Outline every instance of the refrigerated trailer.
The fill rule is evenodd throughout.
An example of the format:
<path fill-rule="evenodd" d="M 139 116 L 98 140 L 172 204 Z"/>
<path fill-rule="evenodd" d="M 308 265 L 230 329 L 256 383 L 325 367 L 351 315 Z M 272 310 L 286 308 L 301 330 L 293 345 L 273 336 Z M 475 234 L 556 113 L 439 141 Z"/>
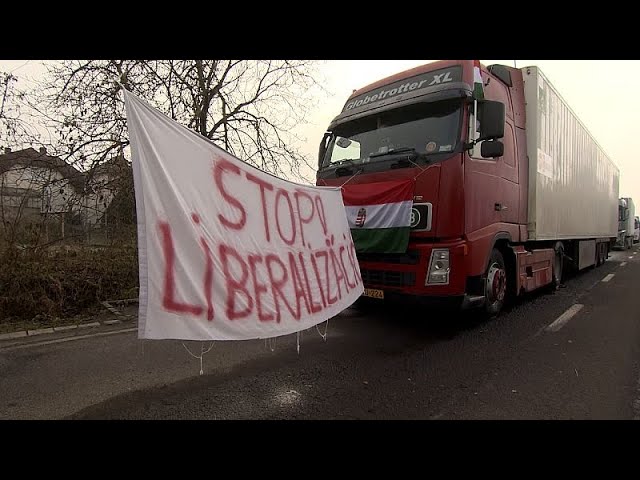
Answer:
<path fill-rule="evenodd" d="M 619 169 L 539 69 L 533 66 L 520 69 L 500 65 L 482 66 L 476 61 L 438 61 L 385 78 L 353 93 L 328 128 L 320 145 L 317 185 L 341 186 L 345 196 L 352 190 L 367 191 L 373 200 L 389 182 L 411 179 L 413 187 L 409 241 L 404 251 L 356 251 L 367 296 L 379 299 L 417 300 L 429 304 L 482 308 L 490 315 L 498 314 L 507 299 L 545 286 L 558 287 L 567 267 L 578 270 L 603 264 L 617 235 Z M 358 211 L 360 223 L 351 225 L 353 234 L 380 210 Z"/>

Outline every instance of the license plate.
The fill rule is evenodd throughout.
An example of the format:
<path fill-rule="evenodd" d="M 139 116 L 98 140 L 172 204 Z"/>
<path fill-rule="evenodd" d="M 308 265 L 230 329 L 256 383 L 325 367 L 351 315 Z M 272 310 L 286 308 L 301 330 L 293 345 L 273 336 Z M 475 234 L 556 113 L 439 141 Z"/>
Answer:
<path fill-rule="evenodd" d="M 373 289 L 364 289 L 364 291 L 363 296 L 380 299 L 384 299 L 384 292 L 383 290 Z"/>

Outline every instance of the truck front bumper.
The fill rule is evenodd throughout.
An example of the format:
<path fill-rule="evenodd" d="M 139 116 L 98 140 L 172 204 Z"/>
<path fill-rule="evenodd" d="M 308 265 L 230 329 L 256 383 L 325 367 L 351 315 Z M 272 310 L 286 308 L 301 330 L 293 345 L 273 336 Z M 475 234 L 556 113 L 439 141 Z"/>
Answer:
<path fill-rule="evenodd" d="M 404 301 L 413 301 L 434 306 L 441 306 L 465 307 L 478 304 L 478 298 L 466 296 L 467 260 L 468 247 L 463 239 L 449 242 L 427 243 L 411 242 L 406 254 L 390 255 L 358 255 L 360 268 L 365 288 L 384 291 L 384 299 L 404 299 Z M 430 284 L 426 282 L 433 250 L 447 250 L 449 254 L 449 271 L 448 282 L 440 284 Z"/>

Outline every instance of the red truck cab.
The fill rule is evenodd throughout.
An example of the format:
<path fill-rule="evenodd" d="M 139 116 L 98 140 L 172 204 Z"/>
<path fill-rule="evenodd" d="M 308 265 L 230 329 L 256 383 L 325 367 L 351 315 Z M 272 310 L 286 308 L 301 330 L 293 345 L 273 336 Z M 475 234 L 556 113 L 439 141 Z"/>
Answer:
<path fill-rule="evenodd" d="M 320 146 L 317 185 L 336 186 L 415 178 L 410 240 L 407 252 L 399 254 L 357 254 L 367 295 L 380 298 L 408 297 L 458 306 L 483 306 L 490 314 L 499 312 L 509 291 L 517 289 L 519 280 L 507 279 L 508 266 L 515 275 L 518 256 L 517 245 L 527 241 L 527 199 L 528 163 L 526 150 L 524 86 L 521 70 L 503 66 L 481 67 L 484 98 L 479 101 L 474 91 L 474 60 L 434 62 L 391 76 L 354 92 L 329 126 Z M 532 278 L 536 286 L 552 282 L 553 248 L 539 252 L 548 265 Z"/>

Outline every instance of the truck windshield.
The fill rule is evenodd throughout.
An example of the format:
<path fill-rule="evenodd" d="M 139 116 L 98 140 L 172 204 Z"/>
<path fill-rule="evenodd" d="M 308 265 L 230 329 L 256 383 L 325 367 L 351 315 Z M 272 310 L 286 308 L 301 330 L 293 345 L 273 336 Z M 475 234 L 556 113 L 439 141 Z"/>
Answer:
<path fill-rule="evenodd" d="M 455 149 L 460 136 L 461 101 L 448 101 L 416 104 L 390 111 L 372 115 L 340 125 L 332 131 L 322 164 L 322 168 L 341 165 L 350 165 L 384 160 L 394 153 L 411 152 L 420 155 L 429 155 L 450 152 Z"/>

